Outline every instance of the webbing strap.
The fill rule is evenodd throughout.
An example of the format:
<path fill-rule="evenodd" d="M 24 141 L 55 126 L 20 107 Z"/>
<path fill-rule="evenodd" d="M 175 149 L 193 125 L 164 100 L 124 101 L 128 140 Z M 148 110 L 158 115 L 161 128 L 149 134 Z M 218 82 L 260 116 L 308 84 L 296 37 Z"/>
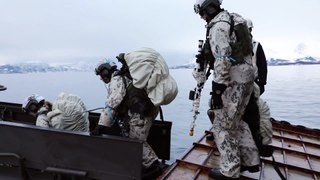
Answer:
<path fill-rule="evenodd" d="M 164 121 L 163 112 L 161 106 L 159 106 L 159 110 L 160 116 L 161 121 Z"/>

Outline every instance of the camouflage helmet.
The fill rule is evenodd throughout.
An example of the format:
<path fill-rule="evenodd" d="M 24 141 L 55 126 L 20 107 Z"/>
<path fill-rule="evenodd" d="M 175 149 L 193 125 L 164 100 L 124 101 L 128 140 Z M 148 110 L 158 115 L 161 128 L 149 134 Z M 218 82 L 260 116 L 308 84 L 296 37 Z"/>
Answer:
<path fill-rule="evenodd" d="M 45 99 L 41 96 L 37 94 L 32 94 L 32 95 L 25 98 L 22 104 L 22 108 L 23 112 L 31 112 L 36 113 L 39 107 L 39 105 L 44 103 Z"/>
<path fill-rule="evenodd" d="M 196 0 L 195 4 L 194 5 L 194 10 L 196 14 L 202 14 L 200 13 L 210 5 L 217 6 L 215 7 L 220 7 L 220 6 L 222 2 L 222 0 Z"/>
<path fill-rule="evenodd" d="M 100 62 L 99 62 L 96 67 L 95 70 L 95 74 L 99 76 L 102 81 L 107 84 L 111 81 L 112 75 L 116 70 L 117 72 L 117 67 L 115 63 L 109 60 L 104 60 Z"/>
<path fill-rule="evenodd" d="M 109 74 L 112 74 L 117 68 L 116 64 L 110 60 L 106 59 L 101 61 L 96 65 L 95 72 L 95 74 L 98 75 L 100 75 L 103 70 L 107 70 Z"/>

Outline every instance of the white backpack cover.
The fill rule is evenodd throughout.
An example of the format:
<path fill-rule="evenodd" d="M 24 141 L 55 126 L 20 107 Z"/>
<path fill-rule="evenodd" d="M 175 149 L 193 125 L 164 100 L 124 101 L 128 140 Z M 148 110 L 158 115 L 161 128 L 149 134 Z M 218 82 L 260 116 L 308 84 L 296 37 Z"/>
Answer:
<path fill-rule="evenodd" d="M 77 95 L 61 93 L 53 104 L 52 111 L 47 114 L 48 117 L 51 124 L 53 128 L 66 130 L 77 131 L 88 132 L 89 130 L 89 124 L 88 113 L 86 108 L 83 102 L 80 97 L 76 96 Z"/>
<path fill-rule="evenodd" d="M 169 73 L 169 69 L 165 61 L 161 55 L 153 49 L 149 48 L 141 48 L 136 50 L 129 53 L 125 54 L 124 58 L 129 68 L 130 73 L 133 79 L 133 86 L 140 89 L 145 89 L 150 99 L 155 106 L 166 105 L 173 101 L 177 95 L 178 91 L 177 83 Z"/>

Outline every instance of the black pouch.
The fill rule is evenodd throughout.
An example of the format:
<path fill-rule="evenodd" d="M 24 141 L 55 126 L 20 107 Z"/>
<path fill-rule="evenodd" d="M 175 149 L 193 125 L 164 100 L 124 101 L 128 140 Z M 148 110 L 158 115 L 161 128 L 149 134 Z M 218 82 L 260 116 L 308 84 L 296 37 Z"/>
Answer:
<path fill-rule="evenodd" d="M 265 157 L 271 157 L 273 154 L 274 149 L 273 146 L 269 145 L 260 145 L 262 146 L 258 147 L 260 155 L 260 156 Z"/>
<path fill-rule="evenodd" d="M 165 121 L 163 117 L 163 113 L 161 107 L 159 107 L 160 116 L 160 120 L 155 120 L 150 130 L 149 135 L 147 141 L 149 145 L 150 145 L 155 152 L 159 159 L 166 160 L 170 160 L 171 139 L 171 132 L 172 122 L 170 121 Z"/>

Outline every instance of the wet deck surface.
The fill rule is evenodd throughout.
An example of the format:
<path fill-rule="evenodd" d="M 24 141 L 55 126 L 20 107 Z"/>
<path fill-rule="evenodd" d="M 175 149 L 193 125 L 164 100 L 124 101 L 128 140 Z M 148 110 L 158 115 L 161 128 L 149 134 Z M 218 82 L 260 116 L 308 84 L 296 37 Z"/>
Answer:
<path fill-rule="evenodd" d="M 250 173 L 246 171 L 241 174 L 241 179 L 249 179 L 274 180 L 281 179 L 275 169 L 273 164 L 276 164 L 287 180 L 308 180 L 313 179 L 315 180 L 320 179 L 320 131 L 316 129 L 312 129 L 301 126 L 295 126 L 283 121 L 273 121 L 273 141 L 271 145 L 274 147 L 274 151 L 273 155 L 275 159 L 273 163 L 272 157 L 266 158 L 261 157 L 261 164 L 260 171 L 256 173 Z M 197 142 L 193 143 L 192 148 L 187 151 L 185 155 L 172 164 L 159 179 L 178 180 L 193 180 L 204 180 L 208 179 L 208 173 L 211 168 L 219 167 L 219 153 L 213 141 L 206 140 L 205 135 Z"/>

